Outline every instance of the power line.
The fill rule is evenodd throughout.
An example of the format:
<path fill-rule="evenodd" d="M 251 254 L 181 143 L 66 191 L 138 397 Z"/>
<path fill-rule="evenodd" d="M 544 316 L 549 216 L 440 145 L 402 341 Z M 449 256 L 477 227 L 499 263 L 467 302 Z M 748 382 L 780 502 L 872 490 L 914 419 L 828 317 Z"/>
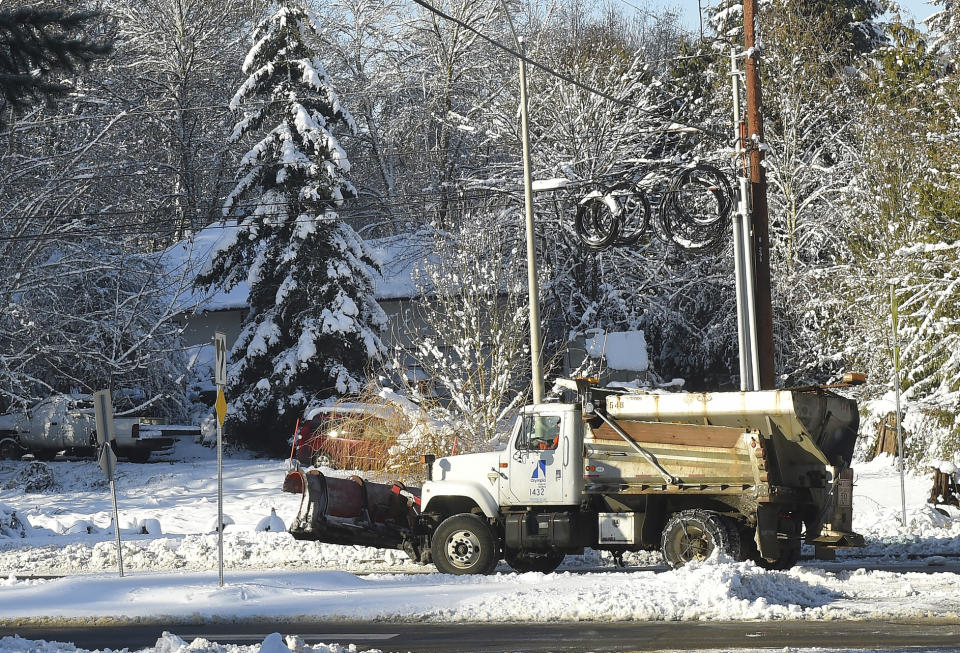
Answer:
<path fill-rule="evenodd" d="M 401 157 L 418 157 L 424 161 L 436 161 L 448 159 L 452 161 L 469 158 L 476 160 L 483 157 L 466 153 L 448 153 L 418 149 L 396 149 L 379 154 L 360 153 L 347 156 L 349 162 L 375 162 L 386 159 L 395 159 Z M 71 177 L 65 177 L 46 180 L 52 183 L 98 181 L 109 179 L 134 178 L 146 178 L 156 175 L 179 175 L 181 171 L 168 163 L 156 168 L 156 163 L 143 163 L 144 168 L 134 172 L 103 174 L 85 174 L 79 173 Z M 8 186 L 38 186 L 43 184 L 34 178 L 24 179 L 0 180 L 0 188 Z M 199 165 L 190 168 L 190 172 L 199 172 L 223 170 L 233 170 L 237 165 L 209 166 Z M 220 179 L 216 185 L 237 184 L 240 178 Z M 516 163 L 511 161 L 501 161 L 502 166 Z M 498 154 L 489 158 L 496 158 L 502 155 Z"/>
<path fill-rule="evenodd" d="M 65 230 L 63 225 L 59 225 L 60 231 L 34 234 L 21 234 L 10 236 L 0 236 L 0 242 L 34 241 L 39 240 L 60 240 L 80 237 L 116 235 L 155 235 L 161 232 L 157 228 L 146 230 L 142 228 L 164 226 L 168 225 L 157 225 L 153 220 L 103 225 L 85 225 L 73 230 Z M 381 211 L 385 208 L 406 208 L 423 206 L 443 202 L 449 207 L 465 206 L 469 201 L 491 197 L 490 191 L 467 196 L 449 198 L 435 197 L 430 201 L 423 200 L 382 204 L 368 207 L 352 206 L 332 208 L 330 212 L 339 217 L 349 213 L 360 214 L 373 211 Z M 257 214 L 257 218 L 290 217 L 290 212 L 286 211 L 261 212 Z M 320 215 L 300 222 L 322 223 L 332 221 L 333 217 Z M 118 211 L 110 214 L 114 216 L 139 214 L 145 211 Z M 62 218 L 82 217 L 84 214 L 62 214 Z M 286 206 L 284 202 L 263 204 L 259 206 Z M 88 214 L 88 217 L 101 217 L 105 214 Z M 499 197 L 510 197 L 509 193 L 501 193 Z"/>
<path fill-rule="evenodd" d="M 662 120 L 664 119 L 655 112 L 635 105 L 592 87 L 568 75 L 559 72 L 487 36 L 477 29 L 465 22 L 443 12 L 424 0 L 412 0 L 417 4 L 445 20 L 452 22 L 473 33 L 485 41 L 509 54 L 515 58 L 522 60 L 556 78 L 569 83 L 583 90 L 621 106 L 639 111 Z M 725 142 L 729 138 L 707 127 L 672 121 L 673 124 L 689 129 L 693 129 L 723 140 Z M 674 133 L 681 130 L 675 129 L 660 129 L 664 133 Z"/>
<path fill-rule="evenodd" d="M 440 202 L 460 201 L 515 194 L 521 191 L 520 181 L 514 181 L 516 187 L 510 186 L 511 178 L 504 177 L 498 180 L 505 186 L 499 188 L 492 186 L 489 179 L 481 183 L 466 179 L 459 180 L 468 184 L 417 192 L 408 191 L 380 201 L 373 205 L 349 205 L 336 208 L 338 212 L 342 211 L 360 213 L 391 208 L 415 207 Z M 22 216 L 10 216 L 0 219 L 4 222 L 25 222 L 57 219 L 106 218 L 160 213 L 177 210 L 180 206 L 168 202 L 180 196 L 171 194 L 165 199 L 166 203 L 140 208 L 61 212 Z M 569 179 L 567 185 L 559 189 L 566 191 L 607 183 L 613 180 L 626 180 L 636 168 L 632 166 L 587 178 Z M 196 204 L 222 203 L 226 197 L 206 197 L 195 197 Z M 77 177 L 78 181 L 96 181 L 113 178 L 114 175 Z M 664 160 L 652 160 L 644 163 L 661 165 L 674 163 Z M 288 206 L 287 202 L 263 203 L 259 206 Z M 146 177 L 148 173 L 129 173 L 133 177 Z M 235 184 L 238 180 L 225 180 L 226 184 Z M 504 165 L 512 165 L 516 162 L 504 162 Z M 355 198 L 362 201 L 368 195 Z"/>
<path fill-rule="evenodd" d="M 144 109 L 122 110 L 112 113 L 93 113 L 73 116 L 30 121 L 24 121 L 12 122 L 4 133 L 22 131 L 28 128 L 59 125 L 89 120 L 106 119 L 112 119 L 122 114 L 128 117 L 139 117 L 166 114 L 185 113 L 212 110 L 228 113 L 233 112 L 227 103 L 217 103 L 180 107 L 174 107 L 162 109 Z M 405 97 L 399 92 L 416 91 L 419 95 L 423 95 L 423 85 L 406 86 L 380 91 L 372 91 L 366 90 L 337 92 L 337 96 L 345 98 L 350 97 L 384 98 L 395 99 Z M 260 103 L 249 102 L 243 104 L 243 108 L 266 108 L 279 101 L 272 101 Z M 282 100 L 285 104 L 289 99 L 301 100 L 309 98 L 287 97 Z"/>

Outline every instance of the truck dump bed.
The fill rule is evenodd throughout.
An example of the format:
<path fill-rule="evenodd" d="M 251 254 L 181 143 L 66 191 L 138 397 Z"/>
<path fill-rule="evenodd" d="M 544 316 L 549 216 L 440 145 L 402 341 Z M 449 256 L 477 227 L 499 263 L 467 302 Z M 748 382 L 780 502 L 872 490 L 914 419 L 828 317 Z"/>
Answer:
<path fill-rule="evenodd" d="M 666 471 L 680 482 L 676 485 L 719 486 L 735 487 L 739 491 L 756 483 L 755 467 L 751 460 L 749 440 L 744 438 L 744 430 L 728 427 L 618 420 L 617 425 Z M 660 489 L 671 483 L 655 465 L 631 446 L 610 426 L 604 423 L 599 425 L 590 424 L 585 433 L 586 466 L 585 491 L 600 491 L 639 492 Z"/>
<path fill-rule="evenodd" d="M 859 419 L 855 402 L 823 389 L 746 392 L 684 393 L 658 394 L 636 392 L 600 395 L 609 423 L 596 418 L 589 420 L 585 436 L 588 469 L 585 475 L 587 490 L 620 485 L 623 491 L 643 491 L 670 484 L 691 489 L 743 491 L 748 486 L 769 482 L 788 487 L 822 487 L 824 467 L 847 468 L 851 461 Z"/>

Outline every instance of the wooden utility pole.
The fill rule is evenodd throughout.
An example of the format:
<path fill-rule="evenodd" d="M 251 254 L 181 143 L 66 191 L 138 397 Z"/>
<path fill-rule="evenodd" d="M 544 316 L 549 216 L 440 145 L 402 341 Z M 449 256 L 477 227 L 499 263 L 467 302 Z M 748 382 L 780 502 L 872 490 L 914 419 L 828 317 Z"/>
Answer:
<path fill-rule="evenodd" d="M 767 189 L 765 170 L 762 164 L 764 154 L 759 146 L 764 142 L 761 108 L 761 87 L 757 60 L 755 27 L 757 15 L 756 0 L 744 0 L 744 46 L 746 51 L 745 74 L 748 142 L 750 167 L 750 191 L 753 221 L 752 226 L 752 237 L 755 265 L 755 306 L 760 389 L 775 389 L 773 327 Z"/>

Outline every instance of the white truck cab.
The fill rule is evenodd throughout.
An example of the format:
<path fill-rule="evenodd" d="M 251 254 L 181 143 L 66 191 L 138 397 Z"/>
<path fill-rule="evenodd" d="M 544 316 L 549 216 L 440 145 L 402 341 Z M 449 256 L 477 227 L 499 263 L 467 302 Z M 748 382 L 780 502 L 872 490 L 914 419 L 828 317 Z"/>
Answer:
<path fill-rule="evenodd" d="M 494 452 L 453 456 L 437 459 L 432 465 L 432 479 L 423 486 L 423 510 L 428 512 L 440 497 L 468 497 L 474 501 L 487 518 L 501 517 L 504 508 L 518 508 L 528 506 L 573 506 L 578 504 L 583 490 L 583 426 L 579 404 L 540 404 L 525 407 L 518 418 L 505 448 Z"/>

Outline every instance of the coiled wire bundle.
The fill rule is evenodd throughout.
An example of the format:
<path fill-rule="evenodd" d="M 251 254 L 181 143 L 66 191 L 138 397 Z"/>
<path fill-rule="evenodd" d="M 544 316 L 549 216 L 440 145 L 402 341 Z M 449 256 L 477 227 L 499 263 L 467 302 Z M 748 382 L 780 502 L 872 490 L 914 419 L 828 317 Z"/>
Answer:
<path fill-rule="evenodd" d="M 717 249 L 722 244 L 735 200 L 726 174 L 714 167 L 703 163 L 680 171 L 671 177 L 661 197 L 655 220 L 652 215 L 651 204 L 639 182 L 622 182 L 604 191 L 595 190 L 585 196 L 578 204 L 574 225 L 576 234 L 583 244 L 593 250 L 604 250 L 611 246 L 629 246 L 638 242 L 650 225 L 661 239 L 690 252 L 702 252 Z"/>

